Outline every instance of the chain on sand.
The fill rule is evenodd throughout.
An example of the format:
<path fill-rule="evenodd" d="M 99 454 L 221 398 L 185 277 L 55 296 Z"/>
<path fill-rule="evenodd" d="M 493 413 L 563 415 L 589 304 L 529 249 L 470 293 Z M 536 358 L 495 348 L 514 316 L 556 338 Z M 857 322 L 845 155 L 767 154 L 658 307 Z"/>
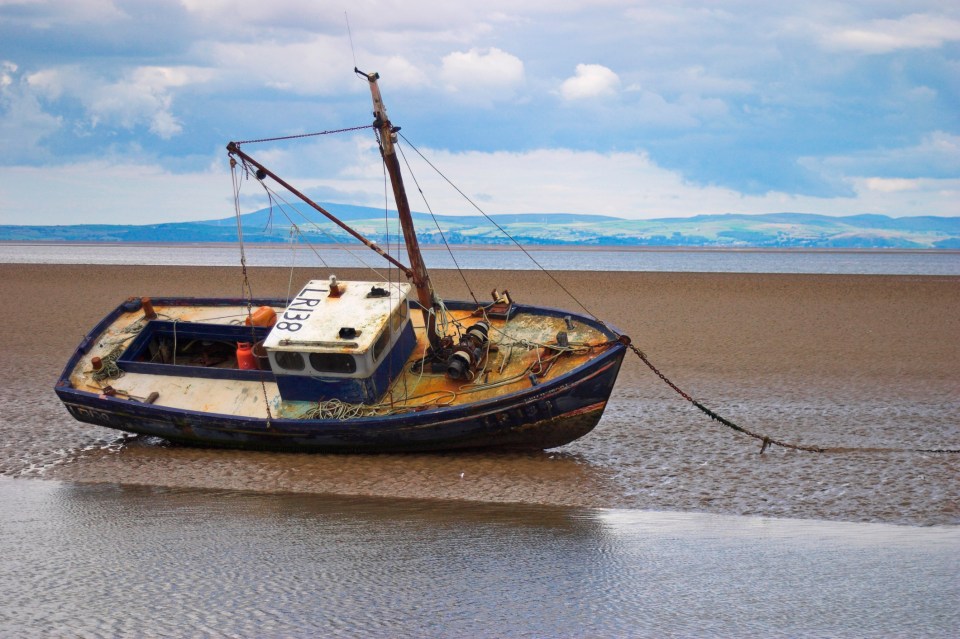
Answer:
<path fill-rule="evenodd" d="M 721 416 L 693 398 L 677 386 L 660 371 L 648 358 L 645 353 L 634 345 L 626 344 L 653 373 L 678 394 L 712 419 L 738 432 L 758 440 L 762 442 L 760 453 L 764 453 L 769 446 L 777 446 L 789 449 L 817 453 L 834 452 L 909 452 L 955 454 L 960 453 L 960 449 L 904 449 L 882 448 L 858 448 L 838 447 L 830 448 L 815 446 L 807 446 L 785 442 L 748 430 Z"/>

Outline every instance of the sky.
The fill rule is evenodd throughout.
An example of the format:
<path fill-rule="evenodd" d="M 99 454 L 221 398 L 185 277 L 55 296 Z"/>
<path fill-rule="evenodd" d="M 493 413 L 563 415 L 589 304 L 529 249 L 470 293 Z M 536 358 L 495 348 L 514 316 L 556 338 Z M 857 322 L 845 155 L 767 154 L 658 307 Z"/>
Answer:
<path fill-rule="evenodd" d="M 407 184 L 413 209 L 448 214 L 476 212 L 418 157 L 418 150 L 488 214 L 536 212 L 594 213 L 637 219 L 730 213 L 804 212 L 831 215 L 960 216 L 960 3 L 937 1 L 743 1 L 493 0 L 478 2 L 407 0 L 147 0 L 0 0 L 0 224 L 152 223 L 229 218 L 235 209 L 226 143 L 368 125 L 372 119 L 368 84 L 352 70 L 376 71 L 391 121 L 402 129 L 401 147 L 417 181 Z M 384 174 L 370 129 L 291 141 L 243 145 L 245 151 L 319 201 L 384 207 Z M 266 205 L 264 191 L 250 180 L 242 182 L 240 206 L 244 213 Z"/>

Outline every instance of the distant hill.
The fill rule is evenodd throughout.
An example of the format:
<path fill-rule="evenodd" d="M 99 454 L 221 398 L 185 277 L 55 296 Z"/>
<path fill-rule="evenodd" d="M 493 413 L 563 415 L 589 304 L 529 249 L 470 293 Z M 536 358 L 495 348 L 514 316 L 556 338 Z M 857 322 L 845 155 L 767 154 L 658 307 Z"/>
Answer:
<path fill-rule="evenodd" d="M 932 216 L 892 218 L 880 215 L 830 216 L 784 212 L 758 215 L 730 214 L 644 220 L 633 220 L 610 216 L 549 213 L 495 215 L 490 217 L 413 214 L 418 227 L 418 236 L 423 244 L 446 243 L 464 245 L 512 245 L 501 229 L 523 245 L 709 247 L 748 248 L 780 247 L 833 248 L 917 248 L 960 249 L 960 217 L 938 217 Z M 0 225 L 0 241 L 129 242 L 197 243 L 237 241 L 235 217 L 214 220 L 143 225 L 84 225 L 50 226 Z M 353 241 L 344 231 L 304 204 L 256 211 L 241 216 L 245 242 L 288 242 L 292 238 L 313 243 Z M 394 211 L 331 203 L 322 206 L 365 236 L 380 243 L 399 241 L 399 232 Z"/>

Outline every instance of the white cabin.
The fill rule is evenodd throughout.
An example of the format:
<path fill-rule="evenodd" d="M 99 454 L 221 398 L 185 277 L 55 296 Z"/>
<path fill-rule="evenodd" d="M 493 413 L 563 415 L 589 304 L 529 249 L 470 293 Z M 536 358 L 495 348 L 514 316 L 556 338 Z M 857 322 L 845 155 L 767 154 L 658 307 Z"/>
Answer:
<path fill-rule="evenodd" d="M 409 317 L 409 297 L 412 286 L 406 283 L 338 281 L 332 275 L 329 281 L 311 279 L 278 317 L 263 345 L 269 358 L 283 401 L 321 401 L 334 398 L 351 403 L 375 403 L 402 370 L 417 341 Z"/>

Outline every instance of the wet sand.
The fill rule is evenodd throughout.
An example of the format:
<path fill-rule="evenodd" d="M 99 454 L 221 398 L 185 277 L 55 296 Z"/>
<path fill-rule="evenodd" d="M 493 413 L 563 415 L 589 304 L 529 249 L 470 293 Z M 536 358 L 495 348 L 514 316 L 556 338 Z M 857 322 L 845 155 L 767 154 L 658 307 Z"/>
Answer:
<path fill-rule="evenodd" d="M 297 492 L 686 511 L 929 525 L 960 523 L 960 480 L 956 455 L 917 454 L 909 449 L 960 448 L 960 278 L 945 276 L 876 276 L 558 272 L 553 274 L 588 310 L 624 331 L 670 379 L 713 410 L 752 430 L 801 444 L 864 449 L 847 453 L 814 454 L 775 449 L 758 456 L 759 444 L 709 420 L 674 393 L 633 356 L 627 360 L 605 418 L 592 434 L 562 449 L 529 455 L 490 454 L 379 456 L 290 455 L 174 448 L 147 439 L 118 444 L 116 433 L 73 421 L 59 403 L 51 389 L 66 359 L 82 337 L 108 310 L 130 295 L 241 295 L 239 268 L 82 266 L 0 264 L 0 295 L 9 319 L 0 339 L 4 362 L 0 395 L 0 474 L 82 481 L 278 492 Z M 571 308 L 577 306 L 543 273 L 467 271 L 465 275 L 482 300 L 493 287 L 508 288 L 517 301 Z M 255 296 L 286 296 L 290 269 L 250 269 L 250 278 Z M 435 286 L 448 299 L 470 298 L 458 272 L 434 272 Z M 294 291 L 305 278 L 328 275 L 302 269 L 293 274 Z M 340 268 L 340 279 L 370 276 Z"/>

